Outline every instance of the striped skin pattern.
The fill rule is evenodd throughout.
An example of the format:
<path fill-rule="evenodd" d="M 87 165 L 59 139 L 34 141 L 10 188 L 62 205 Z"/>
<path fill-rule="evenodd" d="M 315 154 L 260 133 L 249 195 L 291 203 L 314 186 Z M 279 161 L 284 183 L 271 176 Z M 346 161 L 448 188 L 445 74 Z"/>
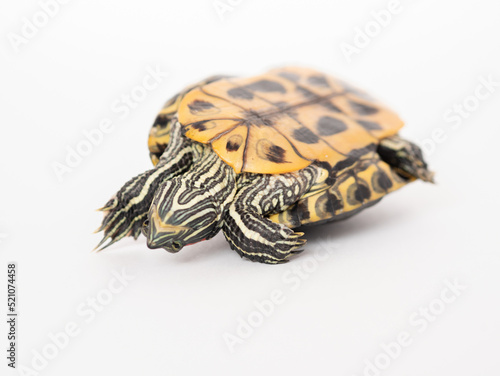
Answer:
<path fill-rule="evenodd" d="M 218 76 L 210 77 L 196 84 L 186 88 L 167 102 L 155 120 L 148 139 L 148 145 L 151 160 L 156 168 L 147 171 L 129 180 L 105 206 L 101 209 L 105 214 L 102 224 L 96 232 L 104 231 L 104 237 L 95 249 L 102 250 L 126 236 L 133 236 L 135 240 L 140 235 L 142 226 L 147 217 L 148 211 L 157 187 L 165 180 L 181 174 L 186 171 L 193 161 L 193 142 L 189 139 L 182 136 L 182 131 L 176 117 L 178 107 L 185 94 L 197 86 L 210 83 L 228 76 Z M 104 245 L 108 239 L 112 239 L 108 244 Z"/>
<path fill-rule="evenodd" d="M 212 150 L 210 146 L 195 144 L 197 148 L 197 153 L 195 161 L 189 171 L 162 184 L 157 190 L 149 212 L 150 218 L 157 213 L 163 223 L 172 226 L 187 228 L 188 230 L 177 232 L 160 232 L 155 229 L 151 220 L 149 220 L 144 230 L 150 248 L 157 248 L 162 247 L 172 252 L 177 251 L 171 248 L 173 242 L 178 242 L 180 247 L 214 237 L 222 227 L 224 216 L 233 200 L 236 193 L 236 175 L 233 169 L 222 161 Z"/>
<path fill-rule="evenodd" d="M 195 150 L 193 141 L 181 136 L 181 128 L 175 120 L 176 125 L 172 127 L 171 141 L 163 153 L 155 168 L 138 175 L 127 182 L 107 203 L 101 210 L 105 215 L 101 227 L 96 231 L 104 231 L 104 237 L 95 249 L 102 250 L 126 236 L 132 236 L 136 239 L 140 235 L 143 222 L 145 221 L 156 189 L 163 182 L 187 171 L 192 162 Z M 103 246 L 108 239 L 112 240 Z"/>
<path fill-rule="evenodd" d="M 377 202 L 385 195 L 413 181 L 415 177 L 402 177 L 379 156 L 376 145 L 353 154 L 350 158 L 332 167 L 325 163 L 314 163 L 299 171 L 282 174 L 256 174 L 250 173 L 236 174 L 232 168 L 222 161 L 209 145 L 193 143 L 180 134 L 178 122 L 172 124 L 171 142 L 154 171 L 163 171 L 164 166 L 177 166 L 177 170 L 161 178 L 162 172 L 153 179 L 154 173 L 133 179 L 123 187 L 114 199 L 110 200 L 107 210 L 111 212 L 105 219 L 103 225 L 108 231 L 104 234 L 114 242 L 126 235 L 139 235 L 141 223 L 145 221 L 143 232 L 150 248 L 163 248 L 171 252 L 178 252 L 183 246 L 213 237 L 221 228 L 231 248 L 241 256 L 254 261 L 273 264 L 285 263 L 291 255 L 297 254 L 305 243 L 301 232 L 295 232 L 291 229 L 300 225 L 326 222 L 344 219 Z M 413 154 L 408 154 L 404 160 L 415 167 L 426 168 L 419 149 L 407 141 L 398 138 L 384 143 L 385 157 L 389 158 L 391 145 L 405 143 L 408 150 L 418 150 Z M 156 227 L 154 218 L 160 218 L 161 223 L 176 230 L 168 231 Z M 188 163 L 179 163 L 181 156 L 188 156 Z M 128 204 L 117 205 L 118 197 Z M 400 153 L 399 148 L 394 154 Z"/>
<path fill-rule="evenodd" d="M 300 238 L 304 233 L 292 231 L 294 227 L 344 219 L 378 202 L 382 197 L 414 180 L 414 176 L 401 177 L 401 164 L 395 163 L 400 168 L 392 167 L 381 159 L 375 144 L 358 152 L 350 158 L 332 167 L 325 163 L 316 163 L 296 172 L 281 174 L 256 174 L 250 173 L 236 174 L 232 168 L 222 161 L 209 145 L 193 143 L 181 135 L 179 122 L 172 124 L 171 143 L 160 159 L 156 168 L 128 182 L 108 204 L 110 212 L 102 225 L 109 230 L 104 234 L 112 238 L 112 243 L 127 235 L 137 236 L 144 221 L 143 232 L 150 248 L 163 248 L 171 252 L 178 252 L 183 246 L 214 237 L 221 228 L 231 248 L 241 256 L 254 261 L 272 264 L 287 262 L 289 257 L 299 252 L 306 241 Z M 409 142 L 395 136 L 383 143 L 385 158 L 393 158 L 395 153 L 399 155 L 398 160 L 427 171 L 419 149 Z M 155 226 L 155 216 L 175 231 L 165 231 Z M 177 165 L 178 169 L 166 177 L 166 166 Z M 401 148 L 413 151 L 401 158 Z M 188 156 L 188 163 L 179 163 L 181 156 Z M 127 205 L 117 205 L 119 196 Z M 391 155 L 393 144 L 398 146 Z"/>
<path fill-rule="evenodd" d="M 232 249 L 236 251 L 240 256 L 255 261 L 273 264 L 286 262 L 288 257 L 299 252 L 298 249 L 305 244 L 305 240 L 299 238 L 304 234 L 299 232 L 295 233 L 284 224 L 274 223 L 264 216 L 283 211 L 293 204 L 310 189 L 320 174 L 320 170 L 317 166 L 311 165 L 299 171 L 280 175 L 246 174 L 241 174 L 238 183 L 238 192 L 225 218 L 223 232 Z"/>

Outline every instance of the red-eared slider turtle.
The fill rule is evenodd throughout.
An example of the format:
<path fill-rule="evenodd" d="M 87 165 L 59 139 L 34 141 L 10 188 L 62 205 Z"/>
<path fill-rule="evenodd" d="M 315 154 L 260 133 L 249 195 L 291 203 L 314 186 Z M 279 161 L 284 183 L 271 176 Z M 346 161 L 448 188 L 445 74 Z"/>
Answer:
<path fill-rule="evenodd" d="M 142 230 L 149 248 L 163 248 L 170 252 L 177 252 L 186 245 L 209 239 L 222 230 L 232 249 L 249 260 L 270 263 L 283 263 L 306 243 L 301 232 L 293 232 L 295 227 L 344 219 L 376 203 L 385 195 L 418 178 L 431 182 L 432 177 L 418 147 L 397 135 L 403 123 L 397 115 L 365 93 L 333 77 L 311 69 L 286 66 L 252 78 L 213 77 L 183 91 L 168 102 L 157 117 L 149 136 L 150 155 L 155 167 L 128 181 L 104 207 L 105 216 L 100 230 L 104 230 L 104 237 L 98 247 L 104 248 L 126 236 L 138 237 Z"/>

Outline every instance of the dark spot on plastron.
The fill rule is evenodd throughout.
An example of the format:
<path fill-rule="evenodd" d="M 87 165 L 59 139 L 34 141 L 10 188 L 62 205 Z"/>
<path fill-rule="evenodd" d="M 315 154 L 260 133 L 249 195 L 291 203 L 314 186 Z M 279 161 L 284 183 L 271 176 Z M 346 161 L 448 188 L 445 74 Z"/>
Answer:
<path fill-rule="evenodd" d="M 260 158 L 268 160 L 275 163 L 290 163 L 285 160 L 285 150 L 279 146 L 274 144 L 270 141 L 266 139 L 262 139 L 257 142 L 256 148 L 257 146 L 257 153 Z"/>
<path fill-rule="evenodd" d="M 286 91 L 285 87 L 281 84 L 279 82 L 268 80 L 260 80 L 253 83 L 246 85 L 245 84 L 245 88 L 253 91 L 264 92 L 276 92 L 285 93 Z"/>
<path fill-rule="evenodd" d="M 375 192 L 382 193 L 386 193 L 393 185 L 392 181 L 390 179 L 386 173 L 380 170 L 375 172 L 372 176 L 372 185 Z"/>
<path fill-rule="evenodd" d="M 318 198 L 315 205 L 316 214 L 321 218 L 326 218 L 339 211 L 343 208 L 343 204 L 341 200 L 333 193 L 327 191 Z"/>
<path fill-rule="evenodd" d="M 357 114 L 362 115 L 372 115 L 380 111 L 379 110 L 379 109 L 368 105 L 357 102 L 350 100 L 349 102 L 351 107 Z"/>
<path fill-rule="evenodd" d="M 357 121 L 361 126 L 367 130 L 380 130 L 383 128 L 378 123 L 370 121 L 361 120 L 357 120 Z"/>
<path fill-rule="evenodd" d="M 254 95 L 248 90 L 242 87 L 237 87 L 231 89 L 227 91 L 227 94 L 231 97 L 237 99 L 241 99 L 250 100 L 254 98 Z"/>
<path fill-rule="evenodd" d="M 328 194 L 326 191 L 325 193 L 318 197 L 315 203 L 315 211 L 317 216 L 321 218 L 325 218 L 326 217 L 328 212 L 327 209 L 328 198 Z"/>
<path fill-rule="evenodd" d="M 314 144 L 318 142 L 319 141 L 319 137 L 312 132 L 312 131 L 305 127 L 300 127 L 302 128 L 296 129 L 294 130 L 293 134 L 293 138 L 298 141 L 303 143 L 310 144 Z"/>
<path fill-rule="evenodd" d="M 300 77 L 300 76 L 294 73 L 290 72 L 280 72 L 278 75 L 291 81 L 295 82 L 299 81 Z"/>
<path fill-rule="evenodd" d="M 188 105 L 188 109 L 189 108 L 191 113 L 194 114 L 208 110 L 214 108 L 214 106 L 212 103 L 202 100 L 200 100 L 196 99 Z"/>
<path fill-rule="evenodd" d="M 296 212 L 300 213 L 299 214 L 300 220 L 302 221 L 310 219 L 310 214 L 307 203 L 307 200 L 303 201 L 299 201 L 299 202 L 296 207 Z"/>
<path fill-rule="evenodd" d="M 363 203 L 371 197 L 371 193 L 369 188 L 364 181 L 358 181 L 357 183 L 353 183 L 352 185 L 348 187 L 347 192 L 347 200 L 350 205 L 358 205 Z"/>
<path fill-rule="evenodd" d="M 334 193 L 330 193 L 328 197 L 329 197 L 328 203 L 327 206 L 327 210 L 331 213 L 336 213 L 342 210 L 343 208 L 343 203 L 341 199 Z"/>
<path fill-rule="evenodd" d="M 285 162 L 284 158 L 285 152 L 285 150 L 279 146 L 275 145 L 273 145 L 269 148 L 269 152 L 267 154 L 267 158 L 271 161 L 277 163 L 283 163 Z"/>
<path fill-rule="evenodd" d="M 206 130 L 205 123 L 206 122 L 196 122 L 198 123 L 194 123 L 190 126 L 193 128 L 199 131 L 204 131 Z"/>
<path fill-rule="evenodd" d="M 347 125 L 341 120 L 333 117 L 327 116 L 322 116 L 319 120 L 316 126 L 318 131 L 318 134 L 322 136 L 328 136 L 336 134 L 344 131 L 347 129 Z"/>
<path fill-rule="evenodd" d="M 343 201 L 338 197 L 336 193 L 331 193 L 327 191 L 328 195 L 328 200 L 326 204 L 326 207 L 327 213 L 332 214 L 338 213 L 339 211 L 343 210 L 344 204 L 343 206 Z"/>
<path fill-rule="evenodd" d="M 161 114 L 159 115 L 158 115 L 155 121 L 155 125 L 157 125 L 161 128 L 163 128 L 168 124 L 169 120 L 170 120 L 168 116 Z"/>
<path fill-rule="evenodd" d="M 243 137 L 240 135 L 232 135 L 227 141 L 226 146 L 226 150 L 229 152 L 233 152 L 238 150 L 242 144 L 243 142 Z"/>
<path fill-rule="evenodd" d="M 326 88 L 330 87 L 330 86 L 326 78 L 326 77 L 319 75 L 316 75 L 308 77 L 308 83 L 309 83 L 314 86 L 322 87 L 326 87 Z"/>
<path fill-rule="evenodd" d="M 371 197 L 371 193 L 369 188 L 365 185 L 361 184 L 359 184 L 357 189 L 356 190 L 355 195 L 358 201 L 363 202 Z"/>
<path fill-rule="evenodd" d="M 208 130 L 207 123 L 209 121 L 206 120 L 197 122 L 191 124 L 191 127 L 201 132 L 206 130 L 207 128 Z"/>

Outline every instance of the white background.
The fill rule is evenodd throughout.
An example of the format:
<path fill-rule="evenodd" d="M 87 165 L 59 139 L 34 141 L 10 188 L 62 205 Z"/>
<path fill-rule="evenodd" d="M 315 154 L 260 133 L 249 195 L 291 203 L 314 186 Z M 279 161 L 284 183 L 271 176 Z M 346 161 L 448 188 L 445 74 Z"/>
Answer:
<path fill-rule="evenodd" d="M 401 1 L 401 11 L 349 61 L 340 49 L 343 42 L 353 44 L 357 28 L 364 29 L 374 18 L 372 11 L 387 9 L 388 1 L 232 1 L 231 9 L 220 17 L 211 1 L 73 1 L 66 4 L 17 49 L 11 41 L 14 33 L 22 37 L 23 19 L 33 20 L 41 9 L 37 1 L 4 2 L 0 14 L 1 192 L 0 231 L 1 237 L 0 312 L 6 311 L 6 270 L 9 260 L 18 264 L 18 365 L 32 368 L 33 354 L 46 352 L 53 357 L 36 375 L 126 375 L 263 374 L 376 375 L 378 371 L 365 369 L 368 361 L 388 367 L 380 375 L 497 375 L 499 371 L 500 333 L 499 285 L 500 281 L 498 145 L 500 86 L 493 88 L 488 98 L 472 99 L 482 77 L 500 83 L 500 6 L 493 0 Z M 123 240 L 99 255 L 90 252 L 101 238 L 91 232 L 100 224 L 101 213 L 95 212 L 126 180 L 150 167 L 146 143 L 149 129 L 163 102 L 186 85 L 213 74 L 253 75 L 286 63 L 311 66 L 339 76 L 371 92 L 393 107 L 408 123 L 402 135 L 422 144 L 428 142 L 427 158 L 436 175 L 437 185 L 416 182 L 384 199 L 380 204 L 345 222 L 308 229 L 306 251 L 288 264 L 273 267 L 244 261 L 229 249 L 222 236 L 187 248 L 177 255 L 147 249 L 144 238 Z M 96 129 L 104 118 L 112 119 L 114 128 L 60 181 L 53 169 L 55 163 L 65 164 L 68 151 L 86 139 L 82 131 Z M 149 67 L 157 67 L 169 75 L 123 118 L 111 109 L 112 103 L 140 85 Z M 239 320 L 259 319 L 254 303 L 269 299 L 274 289 L 282 292 L 282 300 L 232 352 L 224 339 L 225 334 L 237 335 Z M 107 286 L 122 269 L 135 278 L 94 315 L 88 314 L 87 298 L 110 298 Z M 79 332 L 55 354 L 49 334 L 60 332 L 73 321 Z M 381 345 L 394 342 L 403 331 L 409 334 L 411 343 L 388 361 Z M 437 302 L 447 281 L 468 287 L 451 303 Z M 446 113 L 465 101 L 474 109 L 455 123 L 445 121 Z M 5 355 L 7 326 L 1 318 L 1 374 L 7 370 Z M 420 308 L 431 305 L 437 314 L 416 326 Z M 291 280 L 297 268 L 306 269 L 302 277 Z M 317 263 L 319 252 L 329 256 Z"/>

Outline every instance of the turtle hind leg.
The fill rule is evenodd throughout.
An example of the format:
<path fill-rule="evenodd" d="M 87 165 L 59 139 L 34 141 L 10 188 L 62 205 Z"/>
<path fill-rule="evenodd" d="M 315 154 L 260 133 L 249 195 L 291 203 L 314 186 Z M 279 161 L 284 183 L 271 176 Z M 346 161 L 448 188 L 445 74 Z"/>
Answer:
<path fill-rule="evenodd" d="M 155 168 L 147 171 L 131 179 L 99 210 L 104 212 L 104 217 L 101 225 L 96 232 L 104 231 L 104 237 L 95 249 L 102 250 L 126 236 L 132 236 L 136 239 L 141 233 L 142 225 L 147 218 L 148 212 L 156 190 L 164 181 L 174 177 L 188 170 L 192 162 L 194 149 L 191 141 L 181 136 L 180 124 L 176 123 L 172 128 L 171 140 Z"/>
<path fill-rule="evenodd" d="M 434 173 L 427 168 L 427 163 L 424 161 L 421 149 L 418 146 L 411 142 L 403 139 L 397 135 L 395 135 L 381 140 L 377 150 L 382 160 L 392 166 L 402 176 L 407 178 L 411 177 L 420 179 L 427 182 L 433 182 Z"/>
<path fill-rule="evenodd" d="M 254 261 L 271 264 L 285 263 L 291 255 L 301 252 L 300 248 L 306 243 L 305 239 L 300 239 L 303 233 L 295 232 L 285 225 L 273 222 L 266 215 L 282 211 L 297 201 L 302 195 L 308 191 L 316 179 L 318 172 L 317 167 L 311 166 L 297 172 L 279 175 L 258 175 L 250 174 L 240 180 L 239 185 L 239 190 L 224 219 L 223 232 L 232 249 L 236 251 L 240 256 Z"/>

